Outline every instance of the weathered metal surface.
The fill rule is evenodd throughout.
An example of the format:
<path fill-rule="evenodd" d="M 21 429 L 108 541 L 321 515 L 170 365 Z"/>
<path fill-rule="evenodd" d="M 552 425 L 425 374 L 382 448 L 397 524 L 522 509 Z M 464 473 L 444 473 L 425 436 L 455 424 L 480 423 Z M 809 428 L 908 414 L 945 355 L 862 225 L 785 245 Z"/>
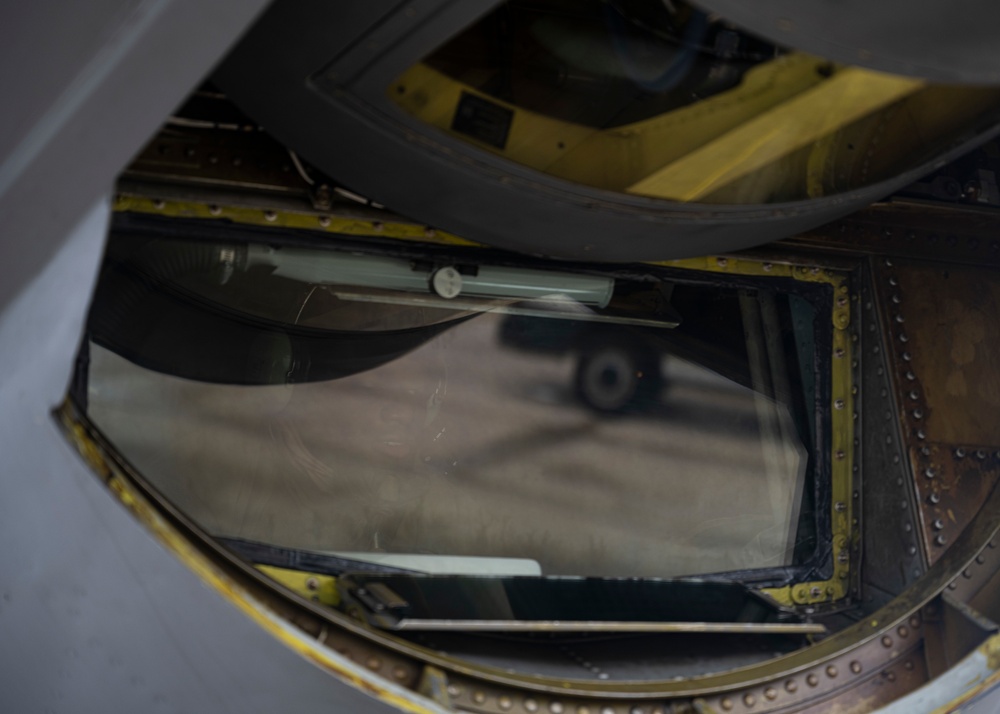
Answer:
<path fill-rule="evenodd" d="M 890 303 L 898 306 L 898 312 L 892 309 L 893 334 L 901 360 L 911 364 L 902 370 L 907 398 L 907 414 L 915 429 L 925 428 L 928 440 L 957 445 L 1000 445 L 1000 353 L 995 319 L 1000 312 L 1000 272 L 965 269 L 944 265 L 930 266 L 907 263 L 894 265 L 887 272 L 886 287 L 890 287 L 893 276 L 898 280 L 897 290 L 890 292 Z M 903 357 L 904 351 L 911 355 L 910 361 Z M 911 369 L 917 378 L 909 377 Z"/>
<path fill-rule="evenodd" d="M 908 466 L 909 459 L 900 431 L 895 394 L 887 361 L 887 348 L 880 326 L 881 307 L 876 301 L 870 275 L 866 275 L 860 296 L 861 346 L 857 358 L 860 362 L 861 378 L 859 422 L 856 431 L 861 437 L 861 501 L 863 550 L 861 567 L 862 587 L 861 596 L 865 609 L 874 609 L 900 593 L 924 573 L 926 562 L 920 537 L 913 484 Z"/>
<path fill-rule="evenodd" d="M 925 441 L 922 445 L 911 445 L 910 455 L 914 470 L 914 480 L 920 503 L 922 534 L 932 561 L 937 559 L 946 547 L 969 522 L 1000 475 L 1000 467 L 993 458 L 992 463 L 969 456 L 957 457 L 956 453 L 989 453 L 982 449 L 946 446 Z"/>
<path fill-rule="evenodd" d="M 845 218 L 787 240 L 789 244 L 811 245 L 878 255 L 939 260 L 975 266 L 1000 265 L 1000 213 L 994 209 L 926 203 L 905 200 L 895 201 L 875 205 Z"/>
<path fill-rule="evenodd" d="M 290 154 L 280 145 L 251 123 L 224 129 L 205 127 L 199 128 L 168 126 L 146 145 L 129 167 L 125 175 L 137 179 L 152 177 L 159 181 L 193 181 L 203 185 L 225 186 L 268 191 L 308 197 L 310 186 L 297 172 Z"/>
<path fill-rule="evenodd" d="M 893 359 L 896 396 L 901 428 L 907 441 L 920 512 L 923 542 L 930 562 L 937 561 L 944 549 L 969 522 L 1000 475 L 996 443 L 1000 445 L 1000 353 L 995 349 L 993 321 L 1000 310 L 1000 275 L 992 271 L 928 264 L 894 258 L 876 261 L 875 280 Z"/>
<path fill-rule="evenodd" d="M 930 677 L 935 678 L 953 667 L 997 631 L 997 625 L 983 617 L 951 594 L 946 590 L 941 596 L 923 608 L 922 612 L 925 626 L 925 646 L 926 660 Z"/>

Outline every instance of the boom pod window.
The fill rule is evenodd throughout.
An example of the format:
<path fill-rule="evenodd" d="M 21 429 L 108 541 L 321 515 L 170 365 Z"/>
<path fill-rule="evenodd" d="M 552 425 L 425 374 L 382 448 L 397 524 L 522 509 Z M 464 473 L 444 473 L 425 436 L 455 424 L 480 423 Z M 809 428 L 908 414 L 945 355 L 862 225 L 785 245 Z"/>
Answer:
<path fill-rule="evenodd" d="M 558 271 L 488 251 L 338 245 L 336 250 L 303 245 L 184 240 L 121 232 L 111 237 L 89 321 L 88 367 L 76 387 L 76 399 L 99 430 L 155 494 L 216 542 L 260 566 L 294 567 L 335 576 L 385 574 L 510 577 L 546 581 L 581 575 L 590 582 L 652 582 L 709 574 L 713 583 L 742 582 L 786 599 L 790 584 L 837 581 L 832 510 L 834 472 L 829 411 L 835 342 L 834 303 L 846 288 L 825 272 L 757 262 L 717 259 L 611 269 L 563 264 Z"/>

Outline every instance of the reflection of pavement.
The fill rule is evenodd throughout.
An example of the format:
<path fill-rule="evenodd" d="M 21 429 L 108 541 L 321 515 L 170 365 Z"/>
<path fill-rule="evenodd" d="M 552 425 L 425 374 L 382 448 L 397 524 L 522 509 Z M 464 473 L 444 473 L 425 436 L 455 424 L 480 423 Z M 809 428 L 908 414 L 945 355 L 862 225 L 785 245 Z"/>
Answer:
<path fill-rule="evenodd" d="M 96 347 L 93 353 L 91 415 L 130 460 L 171 499 L 213 533 L 323 550 L 374 550 L 535 558 L 547 573 L 652 576 L 704 572 L 783 564 L 798 473 L 768 473 L 756 426 L 759 406 L 751 392 L 673 358 L 667 364 L 668 389 L 662 402 L 647 414 L 604 417 L 577 405 L 572 396 L 572 358 L 536 357 L 497 347 L 495 317 L 487 314 L 459 327 L 403 360 L 357 378 L 293 387 L 236 387 L 202 384 L 145 372 Z M 405 364 L 405 389 L 393 389 Z M 800 464 L 795 446 L 781 447 Z M 427 412 L 432 397 L 441 409 Z M 446 394 L 439 388 L 446 371 Z"/>

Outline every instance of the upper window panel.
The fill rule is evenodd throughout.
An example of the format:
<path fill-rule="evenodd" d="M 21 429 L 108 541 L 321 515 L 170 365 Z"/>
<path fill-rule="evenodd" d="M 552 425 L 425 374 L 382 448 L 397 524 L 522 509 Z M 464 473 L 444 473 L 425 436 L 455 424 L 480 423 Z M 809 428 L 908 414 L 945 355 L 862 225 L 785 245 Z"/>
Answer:
<path fill-rule="evenodd" d="M 283 246 L 171 240 L 113 235 L 90 317 L 89 415 L 106 436 L 160 493 L 214 536 L 424 569 L 596 576 L 662 577 L 804 565 L 823 551 L 831 535 L 819 507 L 828 486 L 825 429 L 818 409 L 829 389 L 830 286 L 654 267 L 612 272 L 594 266 L 548 270 L 430 252 L 416 257 Z"/>
<path fill-rule="evenodd" d="M 589 187 L 684 202 L 719 204 L 761 204 L 796 201 L 844 193 L 895 177 L 932 159 L 978 128 L 984 116 L 1000 108 L 1000 89 L 952 87 L 841 65 L 772 45 L 728 26 L 683 3 L 658 0 L 511 0 L 445 43 L 395 80 L 387 90 L 392 101 L 417 119 L 517 163 Z"/>

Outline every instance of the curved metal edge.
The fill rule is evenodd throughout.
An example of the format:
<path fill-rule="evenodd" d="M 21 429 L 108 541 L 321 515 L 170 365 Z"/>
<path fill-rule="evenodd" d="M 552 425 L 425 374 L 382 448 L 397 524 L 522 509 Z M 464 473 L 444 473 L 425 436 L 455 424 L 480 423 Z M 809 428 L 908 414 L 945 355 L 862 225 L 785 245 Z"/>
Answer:
<path fill-rule="evenodd" d="M 233 99 L 276 137 L 352 189 L 403 213 L 478 242 L 523 253 L 575 260 L 644 261 L 695 256 L 746 248 L 807 230 L 876 201 L 999 133 L 1000 125 L 990 120 L 938 159 L 886 181 L 849 193 L 816 200 L 754 207 L 687 205 L 587 188 L 531 171 L 419 124 L 384 97 L 388 83 L 442 40 L 450 28 L 469 22 L 491 6 L 428 0 L 422 14 L 394 29 L 393 44 L 368 31 L 374 18 L 346 16 L 338 4 L 306 9 L 293 2 L 276 3 L 219 68 L 215 78 Z M 318 89 L 316 76 L 335 56 L 341 70 L 334 81 L 325 69 L 323 94 Z M 403 14 L 385 6 L 370 10 L 388 26 Z M 343 56 L 351 40 L 368 62 Z M 274 57 L 273 47 L 283 47 L 282 57 Z"/>
<path fill-rule="evenodd" d="M 726 673 L 696 677 L 683 681 L 653 682 L 615 682 L 611 691 L 608 685 L 574 681 L 555 683 L 545 678 L 514 674 L 491 668 L 479 668 L 419 647 L 379 639 L 373 645 L 426 661 L 460 675 L 540 692 L 551 692 L 559 695 L 632 700 L 651 697 L 697 695 L 750 686 L 777 676 L 815 666 L 843 653 L 820 645 L 758 665 L 732 670 Z M 829 269 L 777 262 L 766 262 L 742 258 L 706 258 L 671 261 L 663 265 L 734 274 L 750 274 L 829 284 L 837 289 L 839 295 L 847 295 L 846 277 L 844 273 Z M 130 479 L 140 477 L 123 472 L 108 481 L 118 498 L 179 557 L 201 576 L 212 571 L 203 569 L 203 562 L 211 563 L 199 549 L 199 545 L 157 514 L 156 508 L 130 484 Z M 84 457 L 98 474 L 111 475 L 116 458 L 84 431 L 81 425 L 64 412 L 63 419 L 68 421 L 68 433 Z M 846 300 L 834 307 L 831 324 L 835 334 L 845 338 L 833 344 L 844 349 L 848 341 L 846 330 L 850 323 L 850 301 Z M 370 639 L 369 635 L 352 622 L 337 622 L 338 618 L 296 598 L 296 603 L 324 619 Z M 303 654 L 313 660 L 320 659 L 327 650 L 313 639 L 296 644 L 306 648 Z M 174 517 L 185 522 L 192 533 L 201 532 L 181 514 L 172 510 Z M 210 577 L 210 583 L 232 598 L 232 587 L 220 587 Z M 879 636 L 877 631 L 848 646 L 865 642 Z M 848 371 L 850 362 L 848 349 L 842 361 Z M 899 616 L 904 620 L 912 612 L 912 607 Z M 849 392 L 848 381 L 841 379 L 843 389 Z M 843 439 L 843 445 L 850 444 L 849 432 Z M 846 473 L 850 473 L 850 461 L 845 461 Z M 838 635 L 827 642 L 837 639 L 843 644 L 844 638 Z M 244 574 L 253 571 L 247 566 L 243 566 Z M 891 622 L 884 627 L 891 628 L 899 623 Z M 258 573 L 252 572 L 259 582 L 263 582 Z M 850 485 L 848 481 L 842 486 L 849 491 Z"/>

